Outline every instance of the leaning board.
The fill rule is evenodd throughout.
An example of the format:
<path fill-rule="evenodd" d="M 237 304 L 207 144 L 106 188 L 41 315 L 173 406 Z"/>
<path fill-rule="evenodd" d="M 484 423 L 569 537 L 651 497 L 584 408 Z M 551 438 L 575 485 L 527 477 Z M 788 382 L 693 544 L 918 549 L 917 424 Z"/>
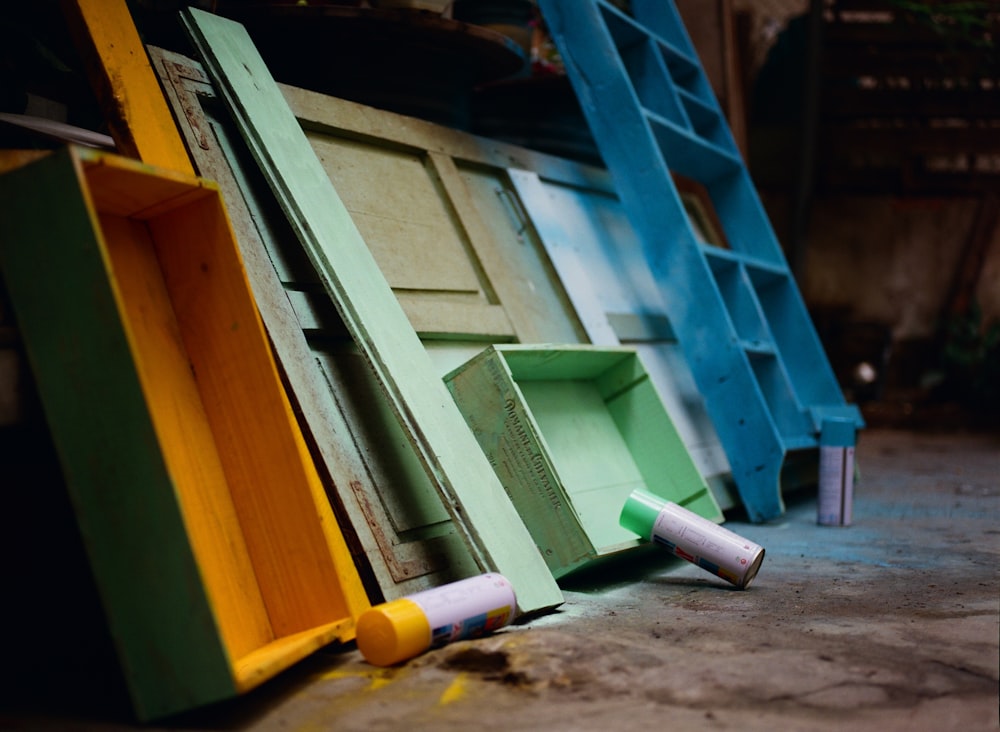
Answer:
<path fill-rule="evenodd" d="M 351 218 L 242 25 L 191 8 L 184 13 L 185 26 L 252 153 L 350 335 L 373 372 L 394 414 L 481 569 L 501 572 L 513 583 L 522 612 L 550 608 L 562 603 L 562 595 L 521 520 L 463 420 L 433 364 Z"/>

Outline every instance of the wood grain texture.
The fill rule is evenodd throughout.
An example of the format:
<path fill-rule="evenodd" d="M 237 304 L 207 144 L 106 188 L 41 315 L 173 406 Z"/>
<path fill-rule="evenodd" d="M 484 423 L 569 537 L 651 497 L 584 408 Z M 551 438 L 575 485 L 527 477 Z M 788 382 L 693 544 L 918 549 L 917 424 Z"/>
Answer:
<path fill-rule="evenodd" d="M 138 716 L 153 718 L 205 700 L 223 698 L 234 693 L 224 647 L 204 585 L 165 455 L 145 398 L 145 390 L 120 313 L 120 294 L 106 271 L 101 233 L 95 229 L 78 164 L 68 149 L 0 177 L 5 211 L 0 220 L 0 257 L 3 273 L 67 483 L 77 505 L 77 517 L 106 610 Z M 52 195 L 60 200 L 60 216 L 47 215 Z M 203 472 L 218 477 L 218 471 L 206 465 Z"/>
<path fill-rule="evenodd" d="M 84 61 L 110 131 L 120 153 L 163 168 L 192 174 L 193 168 L 160 89 L 143 44 L 133 22 L 125 0 L 63 0 L 61 4 L 80 54 Z"/>
<path fill-rule="evenodd" d="M 173 302 L 186 304 L 184 332 L 197 369 L 201 366 L 201 399 L 216 405 L 210 412 L 231 487 L 284 481 L 290 488 L 270 499 L 277 503 L 296 501 L 300 512 L 276 509 L 250 490 L 239 505 L 244 526 L 261 528 L 250 532 L 264 587 L 268 588 L 267 607 L 280 634 L 330 622 L 331 610 L 354 618 L 370 605 L 345 541 L 331 515 L 315 466 L 282 385 L 249 287 L 240 250 L 233 245 L 233 230 L 220 200 L 186 208 L 184 217 L 159 214 L 180 207 L 179 197 L 197 195 L 186 178 L 178 175 L 176 195 L 161 190 L 149 205 L 143 201 L 144 185 L 162 189 L 171 177 L 165 171 L 176 171 L 188 177 L 194 172 L 187 151 L 125 1 L 67 0 L 64 6 L 89 67 L 94 87 L 103 98 L 108 121 L 122 150 L 159 170 L 155 176 L 132 175 L 116 166 L 112 157 L 90 171 L 91 190 L 99 210 L 149 222 L 170 246 L 157 249 L 158 262 L 182 294 Z M 313 578 L 301 577 L 286 564 L 303 560 L 318 573 Z M 228 312 L 233 318 L 226 324 L 203 315 Z M 232 379 L 233 359 L 241 363 L 242 378 Z M 343 630 L 339 639 L 351 640 L 353 630 Z M 207 238 L 215 247 L 198 247 Z M 203 561 L 212 562 L 212 553 L 205 553 Z"/>
<path fill-rule="evenodd" d="M 297 241 L 288 229 L 265 183 L 256 171 L 204 71 L 196 61 L 152 46 L 150 52 L 200 173 L 217 181 L 224 192 L 257 304 L 314 451 L 329 497 L 341 516 L 357 562 L 368 582 L 371 597 L 388 600 L 474 574 L 479 569 L 450 523 L 450 517 L 387 402 L 377 382 Z M 443 301 L 400 290 L 398 297 L 412 325 L 432 336 L 454 338 L 456 334 L 476 332 L 501 341 L 514 338 L 513 330 L 500 305 L 470 306 L 467 299 Z"/>
<path fill-rule="evenodd" d="M 71 147 L 0 177 L 5 196 L 0 261 L 33 368 L 137 715 L 151 719 L 243 693 L 325 644 L 354 638 L 354 618 L 370 605 L 312 463 L 302 460 L 301 433 L 281 429 L 291 413 L 244 273 L 218 189 L 204 180 L 119 157 Z M 60 198 L 61 216 L 45 216 L 51 194 Z"/>

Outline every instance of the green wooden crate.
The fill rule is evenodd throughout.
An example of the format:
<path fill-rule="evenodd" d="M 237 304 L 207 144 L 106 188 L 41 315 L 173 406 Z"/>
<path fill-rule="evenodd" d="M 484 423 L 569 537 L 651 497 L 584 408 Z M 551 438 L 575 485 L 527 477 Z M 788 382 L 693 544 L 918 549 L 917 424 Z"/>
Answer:
<path fill-rule="evenodd" d="M 618 514 L 632 490 L 640 487 L 721 523 L 721 510 L 691 458 L 636 351 L 626 347 L 598 347 L 583 345 L 509 345 L 493 345 L 445 376 L 446 384 L 556 578 L 592 560 L 638 546 L 642 542 L 618 524 Z"/>
<path fill-rule="evenodd" d="M 219 190 L 210 181 L 145 165 L 123 157 L 72 147 L 0 176 L 0 270 L 25 347 L 136 715 L 145 721 L 245 693 L 326 644 L 354 640 L 356 619 L 370 604 L 287 399 L 252 297 Z"/>

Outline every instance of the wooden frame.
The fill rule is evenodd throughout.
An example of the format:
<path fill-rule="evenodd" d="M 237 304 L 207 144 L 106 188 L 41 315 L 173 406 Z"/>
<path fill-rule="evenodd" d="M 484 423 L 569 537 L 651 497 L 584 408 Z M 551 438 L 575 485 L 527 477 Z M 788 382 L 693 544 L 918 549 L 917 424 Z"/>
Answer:
<path fill-rule="evenodd" d="M 477 572 L 478 567 L 454 529 L 440 499 L 424 475 L 406 440 L 348 335 L 332 304 L 324 297 L 294 235 L 283 227 L 282 215 L 263 181 L 257 178 L 226 111 L 221 109 L 212 85 L 197 61 L 157 48 L 150 48 L 150 54 L 200 173 L 217 181 L 224 192 L 259 308 L 329 494 L 350 535 L 355 556 L 373 598 L 392 599 Z M 426 527 L 422 534 L 409 529 Z"/>
<path fill-rule="evenodd" d="M 82 148 L 69 148 L 0 176 L 0 266 L 28 354 L 137 715 L 149 720 L 243 693 L 325 644 L 354 639 L 354 619 L 370 605 L 303 441 L 269 349 L 218 189 L 207 181 Z M 51 201 L 59 201 L 60 216 L 51 216 Z"/>

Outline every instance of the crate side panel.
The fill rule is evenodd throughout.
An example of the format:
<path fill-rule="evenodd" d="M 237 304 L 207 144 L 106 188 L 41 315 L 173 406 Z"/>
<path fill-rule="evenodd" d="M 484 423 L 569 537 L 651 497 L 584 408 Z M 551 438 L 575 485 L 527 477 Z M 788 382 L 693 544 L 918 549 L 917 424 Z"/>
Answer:
<path fill-rule="evenodd" d="M 502 358 L 492 348 L 448 376 L 446 382 L 472 431 L 526 525 L 547 564 L 557 577 L 593 556 L 593 546 L 587 539 L 539 435 L 538 429 Z"/>
<path fill-rule="evenodd" d="M 60 458 L 80 528 L 138 717 L 148 720 L 234 694 L 229 665 L 201 579 L 139 379 L 100 248 L 94 211 L 89 210 L 70 153 L 62 152 L 0 178 L 0 264 Z M 52 200 L 59 200 L 60 216 L 49 215 Z"/>

